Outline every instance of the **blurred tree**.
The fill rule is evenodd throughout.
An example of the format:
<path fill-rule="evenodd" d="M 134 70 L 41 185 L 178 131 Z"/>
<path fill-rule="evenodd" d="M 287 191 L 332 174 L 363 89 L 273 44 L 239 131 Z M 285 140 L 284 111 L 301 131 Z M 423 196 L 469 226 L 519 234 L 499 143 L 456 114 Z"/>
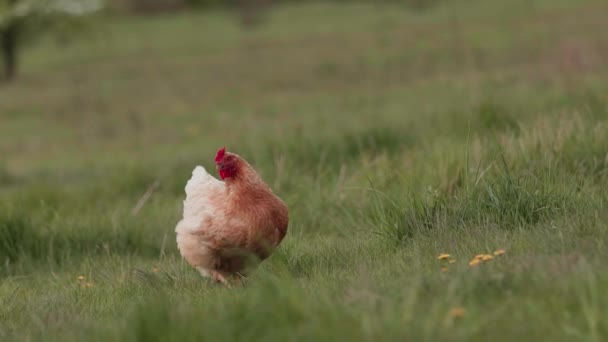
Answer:
<path fill-rule="evenodd" d="M 242 23 L 244 26 L 249 27 L 255 26 L 261 22 L 263 12 L 271 6 L 272 2 L 271 0 L 238 0 L 238 5 L 240 12 Z"/>
<path fill-rule="evenodd" d="M 6 0 L 0 8 L 0 47 L 4 64 L 4 74 L 6 79 L 9 80 L 14 77 L 16 68 L 16 54 L 19 28 L 20 24 L 18 18 L 11 18 L 9 11 L 9 9 L 14 7 L 17 1 L 18 0 Z"/>
<path fill-rule="evenodd" d="M 8 82 L 16 76 L 19 52 L 26 40 L 35 38 L 47 32 L 52 28 L 60 27 L 64 30 L 74 26 L 83 16 L 101 9 L 101 0 L 0 0 L 0 47 L 4 68 L 4 77 Z"/>

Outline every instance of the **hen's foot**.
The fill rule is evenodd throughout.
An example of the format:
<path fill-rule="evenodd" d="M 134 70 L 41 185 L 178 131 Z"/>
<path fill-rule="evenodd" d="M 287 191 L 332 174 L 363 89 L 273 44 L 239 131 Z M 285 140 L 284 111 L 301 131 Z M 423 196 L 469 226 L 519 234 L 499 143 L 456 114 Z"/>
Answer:
<path fill-rule="evenodd" d="M 228 288 L 231 288 L 231 286 L 229 282 L 226 279 L 223 274 L 218 271 L 211 271 L 212 280 L 217 283 L 221 283 L 223 285 Z"/>

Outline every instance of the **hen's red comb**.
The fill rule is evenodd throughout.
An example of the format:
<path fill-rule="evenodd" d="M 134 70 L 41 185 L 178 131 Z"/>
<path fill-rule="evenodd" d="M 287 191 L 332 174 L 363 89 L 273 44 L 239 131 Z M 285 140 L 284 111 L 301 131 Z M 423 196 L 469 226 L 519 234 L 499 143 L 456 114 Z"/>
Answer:
<path fill-rule="evenodd" d="M 215 160 L 216 163 L 220 162 L 223 158 L 226 152 L 226 148 L 224 147 L 218 150 L 216 155 Z"/>

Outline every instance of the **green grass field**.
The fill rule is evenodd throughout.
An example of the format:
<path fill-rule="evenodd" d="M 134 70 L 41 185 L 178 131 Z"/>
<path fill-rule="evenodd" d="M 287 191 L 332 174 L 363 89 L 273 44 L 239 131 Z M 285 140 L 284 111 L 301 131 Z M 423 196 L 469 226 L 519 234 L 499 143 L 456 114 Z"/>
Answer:
<path fill-rule="evenodd" d="M 412 341 L 600 341 L 608 339 L 608 32 L 606 1 L 526 0 L 445 1 L 417 12 L 398 5 L 295 4 L 274 8 L 263 25 L 252 31 L 243 30 L 228 12 L 184 13 L 147 17 L 98 17 L 91 33 L 77 37 L 69 46 L 57 46 L 50 37 L 25 49 L 18 81 L 0 87 L 0 340 L 28 341 L 201 341 L 297 340 Z M 212 168 L 215 150 L 224 145 L 248 159 L 290 207 L 290 229 L 284 243 L 250 278 L 246 287 L 228 289 L 209 283 L 182 261 L 176 248 L 174 228 L 181 215 L 185 184 L 197 163 Z M 507 253 L 470 267 L 472 257 L 500 249 Z M 436 259 L 442 253 L 450 254 L 455 263 Z M 152 194 L 146 202 L 139 202 L 148 189 Z"/>

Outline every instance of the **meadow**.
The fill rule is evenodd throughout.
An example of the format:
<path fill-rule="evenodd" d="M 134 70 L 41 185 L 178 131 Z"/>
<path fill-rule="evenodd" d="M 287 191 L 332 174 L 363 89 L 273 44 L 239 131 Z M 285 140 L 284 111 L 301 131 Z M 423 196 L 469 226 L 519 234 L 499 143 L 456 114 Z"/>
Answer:
<path fill-rule="evenodd" d="M 296 3 L 276 6 L 254 30 L 244 30 L 232 14 L 219 10 L 144 16 L 100 16 L 93 27 L 64 46 L 49 36 L 25 49 L 18 80 L 0 86 L 0 335 L 2 341 L 246 341 L 347 340 L 358 341 L 600 341 L 608 339 L 608 49 L 607 2 L 598 0 L 472 0 L 440 2 L 429 8 L 415 10 L 399 4 Z M 246 158 L 291 208 L 289 233 L 280 248 L 240 287 L 228 289 L 204 280 L 182 260 L 176 248 L 174 228 L 181 215 L 184 186 L 196 164 L 212 169 L 214 152 L 222 145 Z M 479 254 L 493 255 L 491 261 L 471 262 Z"/>

